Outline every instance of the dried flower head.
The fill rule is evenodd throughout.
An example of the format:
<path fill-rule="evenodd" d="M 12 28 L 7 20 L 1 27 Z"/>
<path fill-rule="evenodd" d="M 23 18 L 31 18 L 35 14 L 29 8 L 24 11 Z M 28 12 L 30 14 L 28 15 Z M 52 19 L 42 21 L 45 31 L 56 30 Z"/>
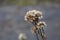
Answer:
<path fill-rule="evenodd" d="M 36 20 L 36 18 L 41 19 L 42 17 L 42 12 L 35 10 L 31 10 L 27 12 L 25 16 L 25 21 L 34 22 L 32 21 Z"/>
<path fill-rule="evenodd" d="M 27 36 L 23 33 L 19 34 L 19 38 L 18 36 L 19 40 L 27 40 Z"/>
<path fill-rule="evenodd" d="M 46 23 L 42 21 L 41 21 L 37 23 L 37 28 L 41 28 L 47 25 L 46 24 Z"/>
<path fill-rule="evenodd" d="M 35 20 L 34 16 L 30 15 L 26 15 L 25 17 L 25 21 L 33 22 L 33 20 Z"/>
<path fill-rule="evenodd" d="M 36 11 L 35 14 L 35 16 L 39 18 L 39 19 L 43 18 L 42 13 L 41 11 Z"/>

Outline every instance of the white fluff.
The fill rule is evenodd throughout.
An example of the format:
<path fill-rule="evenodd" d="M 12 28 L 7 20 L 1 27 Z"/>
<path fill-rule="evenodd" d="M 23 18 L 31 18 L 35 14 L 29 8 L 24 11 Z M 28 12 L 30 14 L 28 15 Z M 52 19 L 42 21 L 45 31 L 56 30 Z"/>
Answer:
<path fill-rule="evenodd" d="M 27 36 L 25 34 L 21 33 L 21 35 L 20 33 L 18 39 L 21 40 L 27 40 Z"/>

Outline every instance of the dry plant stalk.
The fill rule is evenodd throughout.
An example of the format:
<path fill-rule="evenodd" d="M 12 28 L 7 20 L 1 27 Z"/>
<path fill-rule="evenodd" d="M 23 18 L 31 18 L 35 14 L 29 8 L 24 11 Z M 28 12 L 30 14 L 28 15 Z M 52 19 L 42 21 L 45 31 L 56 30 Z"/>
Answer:
<path fill-rule="evenodd" d="M 46 40 L 46 37 L 43 27 L 47 25 L 46 24 L 44 21 L 38 21 L 41 20 L 43 18 L 42 13 L 43 12 L 35 10 L 31 10 L 27 12 L 25 16 L 25 21 L 26 21 L 33 24 L 34 26 L 32 28 L 32 32 L 36 34 L 37 40 L 39 40 L 39 36 L 43 37 L 42 38 L 42 40 Z"/>

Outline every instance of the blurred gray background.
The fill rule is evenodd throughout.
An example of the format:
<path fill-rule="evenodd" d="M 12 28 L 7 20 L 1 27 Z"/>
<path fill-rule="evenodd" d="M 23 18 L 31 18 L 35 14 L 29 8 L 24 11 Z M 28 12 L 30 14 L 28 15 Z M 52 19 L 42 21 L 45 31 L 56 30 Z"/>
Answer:
<path fill-rule="evenodd" d="M 42 11 L 43 14 L 43 18 L 42 21 L 45 21 L 47 25 L 46 27 L 44 27 L 44 29 L 47 36 L 47 40 L 60 40 L 60 3 L 59 3 L 60 1 L 56 1 L 56 0 L 53 1 L 47 1 L 46 3 L 45 1 L 41 1 L 40 3 L 38 0 L 37 2 L 36 1 L 33 1 L 31 0 L 32 4 L 27 4 L 26 1 L 24 1 L 26 4 L 23 5 L 23 4 L 21 4 L 21 1 L 19 2 L 19 3 L 16 3 L 16 2 L 13 3 L 12 1 L 12 5 L 10 1 L 8 2 L 7 0 L 0 0 L 0 40 L 19 40 L 18 37 L 20 33 L 25 33 L 27 36 L 28 37 L 28 40 L 36 40 L 36 37 L 34 37 L 34 34 L 32 34 L 31 29 L 32 26 L 34 25 L 30 24 L 24 21 L 24 16 L 25 16 L 26 12 L 30 10 L 39 10 L 39 11 Z M 19 5 L 20 2 L 20 5 Z M 18 2 L 18 1 L 17 1 Z M 27 1 L 28 2 L 28 1 Z M 8 3 L 7 2 L 8 2 Z M 9 3 L 10 2 L 10 3 Z M 36 3 L 35 2 L 36 2 Z M 38 2 L 38 3 L 37 2 Z M 9 3 L 9 4 L 8 4 Z"/>

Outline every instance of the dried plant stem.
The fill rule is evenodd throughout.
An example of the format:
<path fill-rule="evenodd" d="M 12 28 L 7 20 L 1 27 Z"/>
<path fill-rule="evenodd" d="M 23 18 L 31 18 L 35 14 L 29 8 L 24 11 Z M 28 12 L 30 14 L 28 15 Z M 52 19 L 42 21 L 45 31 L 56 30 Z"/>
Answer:
<path fill-rule="evenodd" d="M 41 36 L 42 40 L 46 40 L 46 37 L 43 27 L 46 26 L 45 22 L 41 21 L 41 19 L 43 16 L 42 17 L 42 12 L 36 10 L 33 10 L 29 11 L 26 13 L 25 20 L 28 22 L 32 23 L 34 26 L 32 27 L 32 31 L 35 33 L 37 40 L 39 40 L 39 36 Z M 40 20 L 39 21 L 39 19 L 40 19 Z"/>
<path fill-rule="evenodd" d="M 38 21 L 35 21 L 34 25 L 36 29 L 35 32 L 37 40 L 39 40 L 38 33 L 38 31 L 36 30 L 38 30 L 36 26 Z"/>
<path fill-rule="evenodd" d="M 46 39 L 42 34 L 41 37 L 42 35 L 42 40 L 46 40 Z"/>
<path fill-rule="evenodd" d="M 37 40 L 39 40 L 39 38 L 37 32 L 38 31 L 35 32 Z"/>
<path fill-rule="evenodd" d="M 44 37 L 45 33 L 43 28 L 39 29 L 41 28 L 37 29 L 37 26 L 36 26 L 38 22 L 39 21 L 36 22 L 35 20 L 35 23 L 31 23 L 35 26 L 36 30 L 35 32 L 37 40 L 39 40 L 38 34 L 41 36 L 42 40 L 46 40 L 46 38 L 45 35 Z M 43 34 L 42 35 L 42 33 L 43 33 Z"/>
<path fill-rule="evenodd" d="M 42 29 L 44 28 L 40 29 L 39 30 L 39 34 L 41 35 L 42 39 L 42 40 L 46 40 L 46 37 L 44 36 L 45 34 L 44 30 Z M 42 35 L 42 33 L 43 33 L 43 34 Z"/>

